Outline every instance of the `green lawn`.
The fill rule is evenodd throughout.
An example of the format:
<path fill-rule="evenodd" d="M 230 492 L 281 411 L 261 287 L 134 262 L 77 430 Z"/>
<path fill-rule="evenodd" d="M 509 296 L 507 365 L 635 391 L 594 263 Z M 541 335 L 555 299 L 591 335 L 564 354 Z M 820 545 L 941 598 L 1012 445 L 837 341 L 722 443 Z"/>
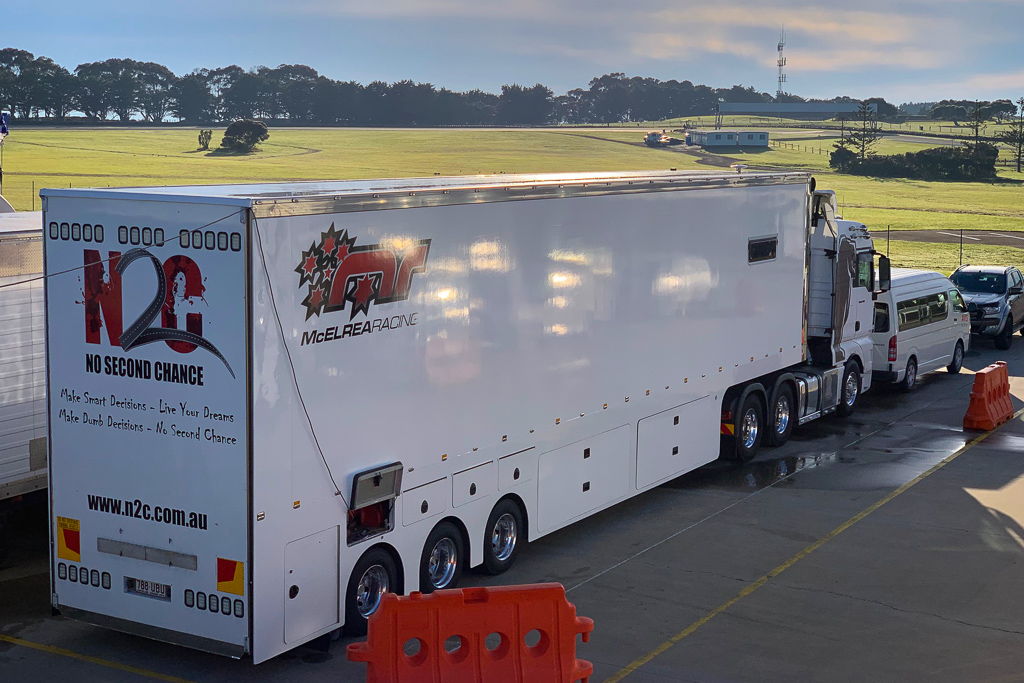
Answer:
<path fill-rule="evenodd" d="M 646 148 L 640 142 L 642 135 L 596 131 L 535 131 L 304 129 L 275 129 L 259 152 L 245 156 L 219 156 L 196 151 L 197 130 L 185 129 L 20 129 L 5 140 L 3 194 L 19 211 L 38 206 L 37 192 L 41 187 L 154 185 L 311 179 L 449 175 L 484 173 L 600 171 L 675 168 L 699 168 L 696 157 Z M 215 145 L 223 131 L 215 131 Z"/>
<path fill-rule="evenodd" d="M 700 163 L 703 153 L 687 154 L 674 149 L 650 149 L 641 144 L 645 127 L 634 130 L 592 128 L 535 130 L 411 130 L 296 128 L 271 130 L 271 139 L 252 155 L 231 157 L 195 151 L 197 130 L 178 128 L 132 129 L 19 129 L 3 144 L 4 194 L 20 211 L 38 207 L 37 191 L 43 187 L 190 184 L 222 182 L 258 182 L 295 179 L 332 179 L 486 173 L 600 171 L 680 168 L 712 170 L 716 167 Z M 775 139 L 798 147 L 774 146 L 765 151 L 723 151 L 720 164 L 738 160 L 754 166 L 804 169 L 813 172 L 820 188 L 835 189 L 843 217 L 861 221 L 878 231 L 909 229 L 1024 231 L 1024 175 L 1001 169 L 999 182 L 983 183 L 935 182 L 850 176 L 830 172 L 825 154 L 836 135 L 782 127 L 771 132 Z M 927 143 L 884 140 L 878 146 L 879 153 L 893 153 L 928 147 Z M 903 242 L 917 265 L 934 258 L 918 243 Z M 219 141 L 221 131 L 215 131 L 214 142 Z M 948 248 L 938 244 L 936 254 Z"/>

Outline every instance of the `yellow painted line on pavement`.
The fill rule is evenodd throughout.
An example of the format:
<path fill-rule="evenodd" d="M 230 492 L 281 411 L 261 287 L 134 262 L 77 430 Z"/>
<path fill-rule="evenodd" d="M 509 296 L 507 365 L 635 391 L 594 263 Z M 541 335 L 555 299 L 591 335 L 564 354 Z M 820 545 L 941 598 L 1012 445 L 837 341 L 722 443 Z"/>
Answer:
<path fill-rule="evenodd" d="M 891 492 L 884 497 L 848 519 L 828 533 L 807 546 L 785 561 L 746 586 L 734 596 L 719 605 L 647 653 L 631 662 L 607 679 L 606 683 L 617 683 L 697 631 L 717 616 L 761 588 L 773 579 L 862 520 L 989 437 L 1001 428 L 1024 414 L 1024 409 L 1017 410 L 1011 419 L 994 430 L 982 434 L 972 439 L 959 449 L 914 478 Z"/>
<path fill-rule="evenodd" d="M 62 656 L 133 674 L 152 679 L 164 681 L 171 683 L 190 683 L 187 679 L 160 673 L 101 658 L 75 652 L 71 650 L 14 637 L 4 634 L 0 634 L 0 641 L 23 647 L 29 648 L 55 655 Z"/>

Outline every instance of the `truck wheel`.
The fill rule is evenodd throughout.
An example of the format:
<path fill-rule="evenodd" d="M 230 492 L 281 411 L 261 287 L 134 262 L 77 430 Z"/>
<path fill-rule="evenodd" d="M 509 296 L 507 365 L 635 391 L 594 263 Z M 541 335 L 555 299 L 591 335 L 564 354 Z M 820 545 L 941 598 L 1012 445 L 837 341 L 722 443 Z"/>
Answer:
<path fill-rule="evenodd" d="M 861 377 L 859 365 L 854 361 L 849 361 L 845 366 L 842 383 L 840 387 L 840 396 L 836 411 L 837 415 L 843 417 L 847 417 L 853 413 L 861 392 Z"/>
<path fill-rule="evenodd" d="M 768 421 L 767 446 L 781 446 L 788 441 L 794 427 L 796 418 L 794 393 L 790 383 L 780 385 L 773 398 Z"/>
<path fill-rule="evenodd" d="M 450 522 L 444 521 L 435 526 L 425 542 L 420 563 L 420 592 L 427 594 L 439 589 L 452 588 L 456 586 L 462 573 L 465 555 L 462 535 L 457 527 Z"/>
<path fill-rule="evenodd" d="M 378 547 L 370 550 L 363 555 L 355 566 L 349 581 L 346 594 L 346 613 L 344 630 L 348 636 L 361 636 L 367 633 L 368 619 L 379 607 L 384 593 L 398 591 L 398 579 L 397 568 L 391 554 L 384 549 Z"/>
<path fill-rule="evenodd" d="M 902 390 L 906 392 L 912 391 L 915 387 L 918 373 L 918 368 L 915 356 L 908 359 L 904 378 L 898 386 Z"/>
<path fill-rule="evenodd" d="M 746 396 L 741 407 L 736 416 L 734 436 L 734 459 L 741 462 L 746 462 L 751 460 L 755 457 L 764 437 L 763 421 L 764 407 L 760 395 L 752 392 Z"/>
<path fill-rule="evenodd" d="M 1000 350 L 1007 350 L 1011 348 L 1013 331 L 1013 322 L 1012 317 L 1007 317 L 1003 330 L 995 337 L 994 342 L 996 348 Z"/>
<path fill-rule="evenodd" d="M 964 356 L 964 349 L 962 341 L 958 341 L 956 344 L 951 362 L 946 368 L 948 373 L 953 374 L 958 374 L 962 368 Z"/>
<path fill-rule="evenodd" d="M 522 514 L 517 504 L 509 499 L 504 499 L 495 506 L 487 521 L 483 546 L 484 561 L 483 568 L 488 573 L 494 575 L 502 573 L 511 567 L 517 556 L 524 539 L 524 531 Z"/>

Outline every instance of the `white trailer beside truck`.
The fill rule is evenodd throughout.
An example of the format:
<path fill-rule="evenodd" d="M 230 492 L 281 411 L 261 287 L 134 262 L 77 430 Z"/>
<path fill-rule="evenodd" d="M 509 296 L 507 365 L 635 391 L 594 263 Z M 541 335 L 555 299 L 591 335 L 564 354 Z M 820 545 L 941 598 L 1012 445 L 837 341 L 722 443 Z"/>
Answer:
<path fill-rule="evenodd" d="M 784 442 L 794 425 L 834 412 L 848 413 L 871 380 L 872 243 L 862 225 L 835 220 L 833 198 L 804 173 L 640 173 L 524 175 L 184 187 L 44 190 L 48 336 L 53 605 L 69 616 L 126 631 L 260 662 L 342 626 L 359 633 L 383 593 L 454 587 L 464 569 L 480 565 L 493 574 L 507 569 L 525 544 L 720 457 L 750 458 L 762 444 Z"/>
<path fill-rule="evenodd" d="M 13 505 L 25 495 L 47 487 L 46 456 L 45 345 L 44 325 L 43 248 L 41 229 L 41 212 L 0 212 L 0 554 L 4 552 L 6 518 Z"/>

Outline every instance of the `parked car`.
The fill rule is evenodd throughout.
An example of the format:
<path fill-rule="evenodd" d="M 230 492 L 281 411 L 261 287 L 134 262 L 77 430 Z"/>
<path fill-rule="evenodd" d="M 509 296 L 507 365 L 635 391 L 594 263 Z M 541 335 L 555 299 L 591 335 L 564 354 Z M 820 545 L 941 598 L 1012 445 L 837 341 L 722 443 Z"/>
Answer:
<path fill-rule="evenodd" d="M 1012 334 L 1019 329 L 1024 335 L 1024 278 L 1016 267 L 1002 266 L 968 266 L 959 267 L 950 277 L 960 290 L 967 302 L 971 318 L 971 332 L 993 338 L 997 349 L 1008 350 L 1012 342 Z"/>
<path fill-rule="evenodd" d="M 894 382 L 907 391 L 913 388 L 920 374 L 944 367 L 951 373 L 959 373 L 970 342 L 971 326 L 966 303 L 954 283 L 939 272 L 911 269 L 893 268 L 891 289 L 878 295 L 876 300 L 873 334 L 873 380 Z"/>

